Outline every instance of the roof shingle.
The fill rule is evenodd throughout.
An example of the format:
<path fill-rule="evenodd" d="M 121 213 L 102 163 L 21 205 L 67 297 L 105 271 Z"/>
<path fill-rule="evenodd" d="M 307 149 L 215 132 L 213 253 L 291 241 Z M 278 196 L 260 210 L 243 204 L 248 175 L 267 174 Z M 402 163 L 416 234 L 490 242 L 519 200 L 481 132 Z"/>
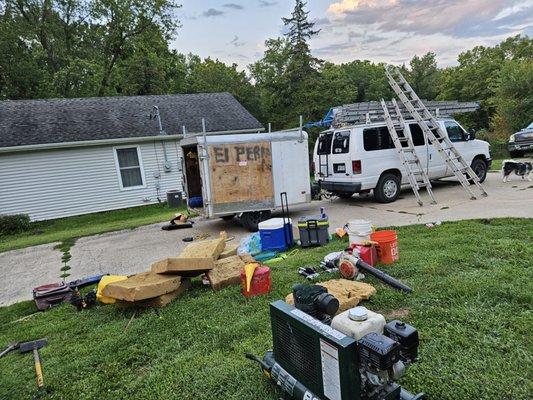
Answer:
<path fill-rule="evenodd" d="M 165 133 L 171 135 L 180 134 L 184 124 L 188 132 L 202 132 L 201 117 L 205 118 L 207 132 L 262 129 L 262 125 L 229 93 L 211 93 L 205 94 L 167 95 L 85 98 L 37 100 L 0 101 L 0 147 L 44 144 L 153 136 L 159 135 L 159 128 L 157 120 L 149 118 L 154 106 L 158 107 Z"/>

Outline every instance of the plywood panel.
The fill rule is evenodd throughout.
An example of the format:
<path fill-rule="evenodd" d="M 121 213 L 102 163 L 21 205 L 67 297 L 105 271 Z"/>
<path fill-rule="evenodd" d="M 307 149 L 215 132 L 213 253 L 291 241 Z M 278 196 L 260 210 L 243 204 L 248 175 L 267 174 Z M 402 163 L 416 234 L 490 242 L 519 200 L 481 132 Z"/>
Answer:
<path fill-rule="evenodd" d="M 212 202 L 216 204 L 272 200 L 273 196 L 272 161 L 272 155 L 270 142 L 262 141 L 253 143 L 240 143 L 213 145 L 209 147 Z"/>

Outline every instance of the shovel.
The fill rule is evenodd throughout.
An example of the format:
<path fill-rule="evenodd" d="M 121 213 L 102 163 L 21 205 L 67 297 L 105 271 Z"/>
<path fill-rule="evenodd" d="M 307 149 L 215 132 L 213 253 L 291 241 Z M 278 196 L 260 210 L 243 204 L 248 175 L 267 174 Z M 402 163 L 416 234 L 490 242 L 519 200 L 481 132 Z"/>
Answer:
<path fill-rule="evenodd" d="M 41 339 L 29 342 L 21 343 L 19 351 L 22 354 L 29 352 L 33 352 L 35 367 L 37 383 L 38 390 L 44 387 L 44 383 L 42 371 L 41 362 L 38 350 L 43 347 L 47 345 L 47 338 Z"/>

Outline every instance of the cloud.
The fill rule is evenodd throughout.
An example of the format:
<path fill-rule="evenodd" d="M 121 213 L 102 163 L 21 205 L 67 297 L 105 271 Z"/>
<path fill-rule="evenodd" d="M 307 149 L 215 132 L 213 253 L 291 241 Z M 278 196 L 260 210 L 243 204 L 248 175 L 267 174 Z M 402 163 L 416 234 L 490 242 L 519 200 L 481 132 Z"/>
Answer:
<path fill-rule="evenodd" d="M 209 9 L 203 12 L 202 15 L 204 17 L 216 17 L 224 14 L 224 11 L 218 10 L 213 8 L 209 8 Z"/>
<path fill-rule="evenodd" d="M 375 25 L 377 31 L 386 32 L 405 32 L 423 34 L 444 34 L 454 37 L 492 36 L 513 33 L 513 27 L 522 23 L 531 23 L 533 19 L 533 2 L 529 0 L 525 1 L 506 0 L 387 0 L 342 0 L 331 4 L 328 9 L 328 13 L 335 23 L 346 26 L 353 25 Z"/>
<path fill-rule="evenodd" d="M 232 45 L 236 47 L 240 47 L 245 45 L 246 44 L 245 42 L 241 42 L 240 43 L 239 38 L 236 34 L 234 37 L 228 44 Z"/>
<path fill-rule="evenodd" d="M 233 3 L 228 3 L 221 6 L 223 7 L 236 10 L 243 10 L 244 8 L 244 6 L 239 4 Z"/>
<path fill-rule="evenodd" d="M 278 4 L 277 1 L 272 1 L 260 0 L 259 3 L 259 7 L 270 7 L 274 6 Z"/>

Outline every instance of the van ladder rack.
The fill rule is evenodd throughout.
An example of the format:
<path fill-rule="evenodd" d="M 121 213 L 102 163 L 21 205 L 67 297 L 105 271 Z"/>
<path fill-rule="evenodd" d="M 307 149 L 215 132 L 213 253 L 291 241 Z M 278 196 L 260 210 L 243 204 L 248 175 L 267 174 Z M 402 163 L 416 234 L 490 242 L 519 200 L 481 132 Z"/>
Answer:
<path fill-rule="evenodd" d="M 394 120 L 385 101 L 382 98 L 381 103 L 386 124 L 392 140 L 407 174 L 407 177 L 419 205 L 424 206 L 419 191 L 424 186 L 432 200 L 432 205 L 437 203 L 433 193 L 431 184 L 427 174 L 420 162 L 415 150 L 413 142 L 409 135 L 405 133 L 405 122 L 395 99 L 391 100 L 394 107 L 393 111 L 395 120 Z"/>
<path fill-rule="evenodd" d="M 433 145 L 437 150 L 447 165 L 453 172 L 463 187 L 471 196 L 472 201 L 477 198 L 471 187 L 471 183 L 476 186 L 482 196 L 487 196 L 487 193 L 481 184 L 479 178 L 457 150 L 451 141 L 443 131 L 435 117 L 431 114 L 401 73 L 399 69 L 388 64 L 385 68 L 385 72 L 391 87 L 406 108 L 421 128 L 425 136 Z"/>

